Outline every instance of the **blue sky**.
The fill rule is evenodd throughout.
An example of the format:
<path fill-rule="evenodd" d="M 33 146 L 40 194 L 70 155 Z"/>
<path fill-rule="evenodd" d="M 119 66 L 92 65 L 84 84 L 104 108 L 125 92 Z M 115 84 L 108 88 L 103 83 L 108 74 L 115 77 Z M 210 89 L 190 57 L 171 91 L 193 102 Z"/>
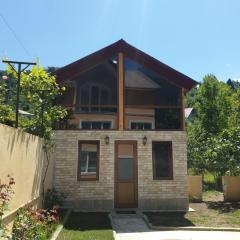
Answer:
<path fill-rule="evenodd" d="M 88 0 L 12 0 L 6 1 L 0 0 L 0 13 L 6 20 L 26 49 L 21 46 L 0 15 L 0 56 L 13 60 L 23 60 L 31 61 L 38 58 L 43 66 L 63 66 L 73 61 L 83 57 L 122 38 L 127 42 L 198 81 L 201 81 L 203 76 L 208 73 L 213 73 L 220 79 L 225 81 L 229 78 L 240 79 L 240 0 L 203 0 L 199 1 L 189 0 Z M 0 62 L 0 69 L 5 69 L 4 65 Z"/>

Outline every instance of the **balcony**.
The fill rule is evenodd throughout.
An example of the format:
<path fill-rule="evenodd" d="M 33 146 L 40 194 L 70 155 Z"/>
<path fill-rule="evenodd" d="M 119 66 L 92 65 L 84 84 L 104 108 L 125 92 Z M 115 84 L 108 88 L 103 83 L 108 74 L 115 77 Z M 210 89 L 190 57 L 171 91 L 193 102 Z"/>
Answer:
<path fill-rule="evenodd" d="M 154 130 L 158 131 L 171 130 L 183 130 L 185 126 L 183 112 L 183 89 L 171 83 L 162 76 L 139 64 L 121 55 L 117 57 L 114 57 L 75 77 L 70 84 L 66 85 L 67 91 L 60 104 L 70 110 L 68 117 L 61 123 L 56 124 L 56 128 L 70 129 L 109 130 L 135 130 L 146 131 Z"/>

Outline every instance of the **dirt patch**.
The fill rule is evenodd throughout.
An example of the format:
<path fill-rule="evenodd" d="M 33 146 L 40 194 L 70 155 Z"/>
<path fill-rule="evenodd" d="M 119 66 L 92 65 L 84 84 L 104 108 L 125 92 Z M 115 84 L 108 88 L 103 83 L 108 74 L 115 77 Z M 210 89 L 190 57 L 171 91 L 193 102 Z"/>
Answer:
<path fill-rule="evenodd" d="M 223 202 L 223 194 L 220 192 L 214 191 L 204 192 L 204 202 L 200 203 L 190 203 L 190 207 L 194 209 L 196 212 L 174 213 L 167 213 L 145 212 L 150 222 L 155 226 L 161 226 L 184 227 L 196 226 L 203 227 L 235 227 L 240 228 L 240 202 Z"/>

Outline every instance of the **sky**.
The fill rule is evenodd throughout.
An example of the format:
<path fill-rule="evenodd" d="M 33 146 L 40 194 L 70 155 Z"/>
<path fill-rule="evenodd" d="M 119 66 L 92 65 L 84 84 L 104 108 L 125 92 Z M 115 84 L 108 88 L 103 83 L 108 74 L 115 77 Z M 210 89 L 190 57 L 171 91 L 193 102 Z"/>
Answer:
<path fill-rule="evenodd" d="M 51 66 L 60 67 L 70 63 L 98 50 L 122 38 L 130 44 L 199 82 L 207 74 L 214 74 L 219 79 L 225 81 L 229 79 L 240 79 L 240 0 L 111 0 L 7 0 L 0 0 L 0 58 L 6 57 L 10 60 L 23 61 L 35 61 L 39 59 L 40 63 L 45 67 Z M 0 69 L 5 69 L 5 65 L 0 62 Z"/>

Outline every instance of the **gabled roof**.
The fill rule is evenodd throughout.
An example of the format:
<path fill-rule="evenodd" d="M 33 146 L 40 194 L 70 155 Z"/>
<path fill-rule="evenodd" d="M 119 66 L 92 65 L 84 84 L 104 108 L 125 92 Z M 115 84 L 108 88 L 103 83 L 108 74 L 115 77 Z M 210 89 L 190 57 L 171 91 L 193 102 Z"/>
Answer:
<path fill-rule="evenodd" d="M 60 83 L 66 80 L 72 79 L 82 72 L 83 72 L 104 61 L 114 56 L 119 52 L 124 53 L 127 57 L 136 62 L 160 74 L 170 82 L 174 84 L 189 90 L 193 87 L 198 84 L 198 82 L 170 67 L 138 49 L 132 46 L 126 42 L 122 39 L 104 48 L 85 57 L 65 66 L 61 68 L 56 71 L 57 81 Z"/>

